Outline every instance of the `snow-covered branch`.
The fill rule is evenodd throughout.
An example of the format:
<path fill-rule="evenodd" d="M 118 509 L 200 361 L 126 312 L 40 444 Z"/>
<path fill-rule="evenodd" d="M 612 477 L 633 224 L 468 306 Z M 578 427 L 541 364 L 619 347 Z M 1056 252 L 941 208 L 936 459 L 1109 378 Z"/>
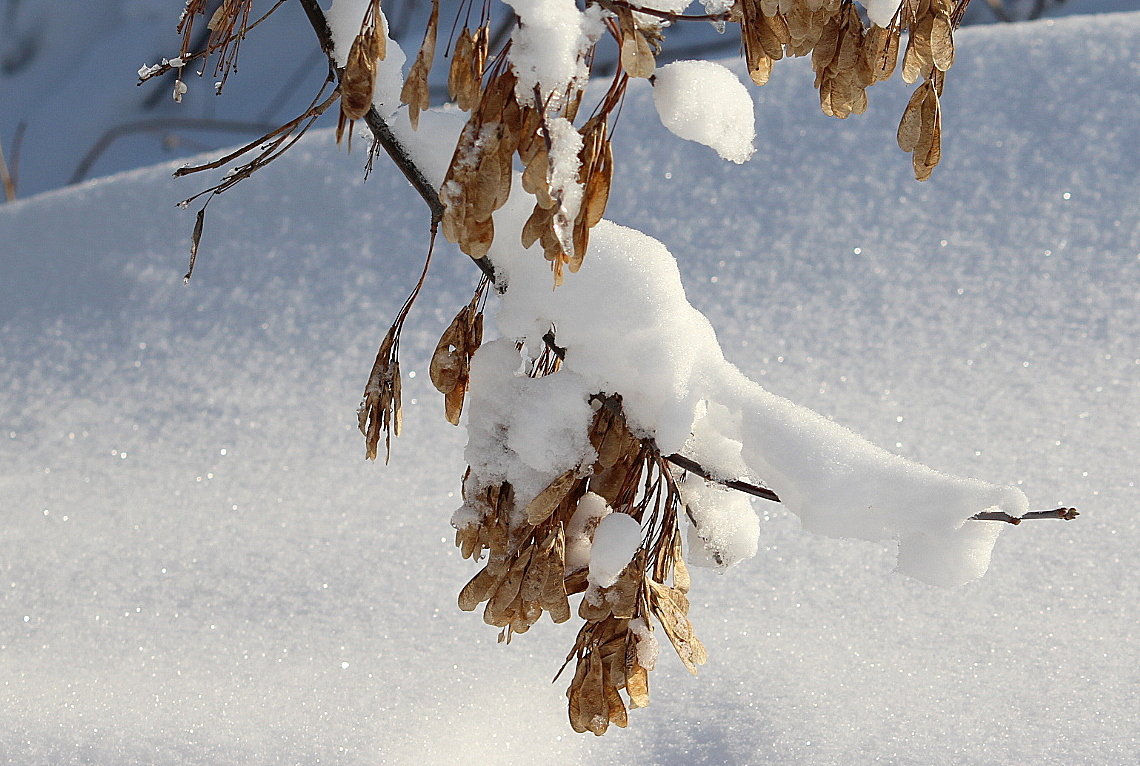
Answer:
<path fill-rule="evenodd" d="M 300 0 L 340 85 L 338 140 L 360 118 L 430 208 L 433 243 L 437 228 L 478 264 L 497 292 L 487 341 L 483 336 L 483 282 L 446 330 L 431 362 L 431 381 L 445 396 L 446 418 L 456 424 L 465 410 L 468 436 L 462 506 L 451 518 L 463 556 L 487 562 L 459 595 L 461 609 L 484 606 L 484 620 L 503 629 L 503 641 L 526 631 L 546 612 L 558 623 L 570 618 L 568 596 L 582 592 L 569 705 L 573 728 L 598 734 L 628 721 L 623 688 L 631 708 L 646 705 L 658 624 L 690 671 L 707 656 L 688 620 L 688 561 L 725 568 L 756 553 L 759 525 L 745 494 L 783 503 L 810 532 L 899 544 L 898 571 L 931 583 L 953 586 L 984 574 L 1000 526 L 970 522 L 1075 517 L 1074 509 L 1033 512 L 1019 489 L 945 474 L 877 448 L 845 427 L 763 389 L 726 360 L 709 321 L 688 302 L 674 258 L 657 239 L 603 219 L 615 178 L 609 127 L 631 77 L 650 80 L 661 122 L 679 137 L 703 143 L 735 163 L 749 159 L 754 138 L 752 97 L 728 68 L 708 61 L 655 66 L 664 20 L 677 19 L 688 3 L 589 3 L 583 10 L 572 0 L 506 0 L 520 20 L 511 40 L 492 56 L 485 11 L 475 32 L 464 27 L 454 51 L 448 85 L 461 110 L 427 110 L 427 80 L 435 48 L 438 7 L 434 5 L 420 53 L 406 76 L 404 52 L 390 39 L 378 0 L 336 0 L 327 13 L 313 0 Z M 869 0 L 870 28 L 852 4 L 833 0 L 742 0 L 710 15 L 739 21 L 748 70 L 756 85 L 767 81 L 774 59 L 811 53 L 824 113 L 842 118 L 866 109 L 866 88 L 892 75 L 904 26 L 911 32 L 901 61 L 904 80 L 922 81 L 904 112 L 897 137 L 920 180 L 928 177 L 941 156 L 941 88 L 954 56 L 952 29 L 961 6 L 950 0 Z M 366 387 L 359 417 L 370 457 L 400 429 L 399 334 L 422 279 L 384 339 Z M 621 66 L 601 102 L 582 111 L 592 51 L 607 37 L 619 47 Z"/>

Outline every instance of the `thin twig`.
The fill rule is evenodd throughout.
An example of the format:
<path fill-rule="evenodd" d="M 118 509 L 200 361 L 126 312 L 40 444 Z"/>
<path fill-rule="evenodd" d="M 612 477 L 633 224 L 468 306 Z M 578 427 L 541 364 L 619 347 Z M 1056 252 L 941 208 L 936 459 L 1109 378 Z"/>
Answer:
<path fill-rule="evenodd" d="M 1015 517 L 1003 512 L 983 512 L 972 516 L 970 520 L 993 521 L 999 521 L 1015 525 L 1027 520 L 1052 518 L 1069 521 L 1075 519 L 1079 514 L 1076 508 L 1063 507 L 1051 510 L 1029 512 L 1020 517 Z"/>
<path fill-rule="evenodd" d="M 714 481 L 727 487 L 757 497 L 774 502 L 781 502 L 780 498 L 773 490 L 736 479 L 732 480 L 723 479 L 715 476 L 697 462 L 687 457 L 677 454 L 672 454 L 663 458 L 669 462 L 685 470 L 695 474 L 707 480 Z"/>
<path fill-rule="evenodd" d="M 339 98 L 339 92 L 334 92 L 322 102 L 313 106 L 297 117 L 226 155 L 213 161 L 195 166 L 185 166 L 177 169 L 173 175 L 179 177 L 207 170 L 216 169 L 221 167 L 252 150 L 268 140 L 290 133 L 299 125 L 307 119 L 319 116 Z"/>
<path fill-rule="evenodd" d="M 673 22 L 678 21 L 731 21 L 731 14 L 727 12 L 712 14 L 684 14 L 644 7 L 640 5 L 622 0 L 601 0 L 600 5 L 608 9 L 616 7 Z"/>

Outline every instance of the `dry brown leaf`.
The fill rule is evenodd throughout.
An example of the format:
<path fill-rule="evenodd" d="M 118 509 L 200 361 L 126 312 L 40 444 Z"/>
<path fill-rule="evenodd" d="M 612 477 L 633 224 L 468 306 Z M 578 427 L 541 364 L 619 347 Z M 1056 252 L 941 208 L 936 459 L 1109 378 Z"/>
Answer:
<path fill-rule="evenodd" d="M 605 694 L 603 668 L 601 659 L 596 652 L 591 652 L 586 659 L 587 669 L 581 691 L 581 714 L 587 730 L 600 737 L 608 729 L 609 721 L 609 705 Z"/>
<path fill-rule="evenodd" d="M 749 76 L 756 86 L 763 86 L 770 80 L 773 64 L 773 60 L 769 57 L 761 53 L 749 59 L 748 64 Z"/>
<path fill-rule="evenodd" d="M 533 547 L 527 547 L 520 552 L 517 558 L 512 561 L 506 576 L 498 585 L 488 602 L 484 612 L 484 622 L 499 627 L 506 627 L 512 620 L 517 611 L 513 607 L 517 600 L 523 579 L 533 551 Z"/>
<path fill-rule="evenodd" d="M 684 562 L 680 533 L 674 535 L 673 554 L 673 563 L 674 567 L 673 578 L 673 585 L 676 590 L 683 594 L 687 594 L 690 590 L 691 580 L 685 561 Z"/>
<path fill-rule="evenodd" d="M 372 33 L 357 34 L 350 48 L 345 67 L 341 79 L 341 112 L 345 119 L 351 121 L 363 117 L 371 107 L 376 71 L 375 67 L 376 61 L 372 54 L 373 48 Z"/>
<path fill-rule="evenodd" d="M 661 584 L 649 579 L 652 610 L 681 660 L 692 674 L 696 674 L 698 665 L 703 664 L 707 659 L 707 651 L 701 642 L 694 635 L 691 624 L 687 617 L 688 605 L 687 597 L 675 589 Z"/>
<path fill-rule="evenodd" d="M 450 391 L 445 394 L 445 417 L 448 422 L 453 425 L 459 425 L 463 407 L 467 386 L 467 382 L 464 380 L 459 383 Z"/>
<path fill-rule="evenodd" d="M 757 19 L 756 30 L 757 38 L 767 57 L 774 60 L 779 60 L 783 58 L 783 44 L 790 40 L 787 26 L 782 17 L 777 15 L 771 16 L 760 14 Z"/>
<path fill-rule="evenodd" d="M 409 120 L 413 130 L 418 129 L 419 112 L 429 109 L 430 103 L 428 79 L 435 55 L 436 38 L 439 12 L 439 0 L 432 0 L 432 8 L 423 40 L 417 57 L 408 74 L 400 95 L 401 102 L 409 105 Z"/>
<path fill-rule="evenodd" d="M 521 235 L 521 243 L 524 248 L 529 248 L 534 242 L 538 240 L 550 229 L 552 216 L 554 212 L 553 208 L 545 208 L 536 203 L 531 215 L 524 224 Z"/>
<path fill-rule="evenodd" d="M 583 658 L 579 658 L 575 669 L 575 673 L 570 685 L 567 690 L 569 719 L 572 727 L 576 733 L 585 733 L 588 729 L 588 719 L 584 719 L 582 707 L 582 691 L 588 669 L 588 665 Z"/>
<path fill-rule="evenodd" d="M 939 14 L 933 17 L 930 39 L 931 51 L 933 65 L 940 71 L 946 72 L 952 65 L 954 60 L 954 45 L 951 25 L 949 19 Z"/>
<path fill-rule="evenodd" d="M 527 163 L 522 174 L 521 183 L 523 189 L 528 193 L 536 195 L 542 194 L 540 201 L 549 200 L 548 165 L 548 153 L 544 142 L 540 142 L 539 148 L 533 154 L 531 158 Z M 544 204 L 543 207 L 551 207 L 553 204 Z"/>
<path fill-rule="evenodd" d="M 494 236 L 494 229 L 493 218 L 489 217 L 484 221 L 466 221 L 467 225 L 465 231 L 466 237 L 459 242 L 461 250 L 473 258 L 479 259 L 483 257 L 489 252 Z"/>
<path fill-rule="evenodd" d="M 922 105 L 925 99 L 926 83 L 917 88 L 910 98 L 902 116 L 897 133 L 897 141 L 899 146 L 903 151 L 912 152 L 918 144 L 922 131 Z"/>
<path fill-rule="evenodd" d="M 629 707 L 633 709 L 647 707 L 650 701 L 648 683 L 648 671 L 634 660 L 633 665 L 626 670 L 626 689 L 630 702 Z"/>
<path fill-rule="evenodd" d="M 607 704 L 607 715 L 610 722 L 621 728 L 626 728 L 628 725 L 628 715 L 626 707 L 619 693 L 617 686 L 610 683 L 610 679 L 603 675 L 603 688 Z"/>
<path fill-rule="evenodd" d="M 526 506 L 525 513 L 528 524 L 537 525 L 546 520 L 573 488 L 578 479 L 576 469 L 570 469 L 557 477 L 545 488 Z"/>
<path fill-rule="evenodd" d="M 442 335 L 433 354 L 429 367 L 429 376 L 436 389 L 441 393 L 446 394 L 453 390 L 460 380 L 466 373 L 466 360 L 469 354 L 465 341 L 465 326 L 468 322 L 466 306 L 452 321 Z"/>
<path fill-rule="evenodd" d="M 463 611 L 473 611 L 481 602 L 488 600 L 505 578 L 509 570 L 502 567 L 495 569 L 489 564 L 482 569 L 461 589 L 458 599 L 459 608 Z"/>
<path fill-rule="evenodd" d="M 603 136 L 599 143 L 599 151 L 593 168 L 587 180 L 585 188 L 584 215 L 587 226 L 594 227 L 602 218 L 607 205 L 612 183 L 613 163 L 612 149 L 610 141 Z"/>
<path fill-rule="evenodd" d="M 630 77 L 639 78 L 649 78 L 653 73 L 656 67 L 655 58 L 652 50 L 645 35 L 636 25 L 632 11 L 626 7 L 615 7 L 622 39 L 620 55 L 622 67 Z"/>
<path fill-rule="evenodd" d="M 918 19 L 916 23 L 911 27 L 909 41 L 904 55 L 902 76 L 905 82 L 910 83 L 916 82 L 918 78 L 928 74 L 933 66 L 933 61 L 931 47 L 931 35 L 933 23 L 933 16 L 928 15 Z"/>

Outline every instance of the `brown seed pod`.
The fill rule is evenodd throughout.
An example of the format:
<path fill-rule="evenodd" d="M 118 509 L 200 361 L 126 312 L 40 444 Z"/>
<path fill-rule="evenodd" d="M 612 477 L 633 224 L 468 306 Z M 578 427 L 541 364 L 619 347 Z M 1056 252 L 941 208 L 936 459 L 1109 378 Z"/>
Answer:
<path fill-rule="evenodd" d="M 429 108 L 430 104 L 428 78 L 434 60 L 439 11 L 439 0 L 432 0 L 432 7 L 423 41 L 416 59 L 409 71 L 400 95 L 401 102 L 409 106 L 409 120 L 414 130 L 418 128 L 419 113 Z"/>

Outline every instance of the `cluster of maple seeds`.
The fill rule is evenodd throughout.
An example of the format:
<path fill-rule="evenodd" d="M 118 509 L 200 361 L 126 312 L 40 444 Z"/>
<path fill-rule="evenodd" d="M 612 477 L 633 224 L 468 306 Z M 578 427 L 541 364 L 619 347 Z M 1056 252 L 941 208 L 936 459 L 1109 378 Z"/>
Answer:
<path fill-rule="evenodd" d="M 581 103 L 582 91 L 573 91 L 556 112 L 533 104 L 521 104 L 516 95 L 516 77 L 500 58 L 475 104 L 469 92 L 480 81 L 464 76 L 451 79 L 457 87 L 467 86 L 468 97 L 456 99 L 461 107 L 467 102 L 474 105 L 456 147 L 439 195 L 444 207 L 443 234 L 474 259 L 486 256 L 495 234 L 492 214 L 506 203 L 512 188 L 514 159 L 516 152 L 522 167 L 521 184 L 524 191 L 535 196 L 535 206 L 522 231 L 521 244 L 528 248 L 538 241 L 553 269 L 556 283 L 562 282 L 564 266 L 576 273 L 587 253 L 589 230 L 601 220 L 609 197 L 613 163 L 604 110 L 581 126 L 582 146 L 577 158 L 580 168 L 573 179 L 558 179 L 553 172 L 551 119 L 557 117 L 572 123 Z M 569 193 L 567 182 L 580 185 L 583 199 L 576 210 L 568 210 L 564 202 Z M 464 74 L 472 69 L 460 58 L 464 50 L 472 50 L 472 61 L 479 55 L 479 48 L 456 45 L 456 61 Z M 472 38 L 486 40 L 485 29 Z"/>
<path fill-rule="evenodd" d="M 520 509 L 510 482 L 481 486 L 469 468 L 464 480 L 464 503 L 472 520 L 457 527 L 456 544 L 464 558 L 479 559 L 486 555 L 486 564 L 462 589 L 457 600 L 462 611 L 472 611 L 485 602 L 483 621 L 501 628 L 500 641 L 509 641 L 513 634 L 527 632 L 546 612 L 556 624 L 572 617 L 569 596 L 583 593 L 576 612 L 583 623 L 566 663 L 577 662 L 568 692 L 570 722 L 577 732 L 605 733 L 609 725 L 627 726 L 627 709 L 648 705 L 648 672 L 653 669 L 656 647 L 650 617 L 659 623 L 685 665 L 692 671 L 708 657 L 687 618 L 689 577 L 682 558 L 677 513 L 682 504 L 667 468 L 654 450 L 631 433 L 620 410 L 620 398 L 599 398 L 589 437 L 598 457 L 591 465 L 572 469 L 554 478 L 536 497 Z M 600 497 L 615 513 L 627 513 L 641 524 L 645 534 L 639 548 L 612 584 L 604 587 L 590 582 L 588 550 L 599 519 L 584 500 L 588 492 Z M 625 689 L 628 703 L 619 694 Z"/>
<path fill-rule="evenodd" d="M 902 77 L 909 84 L 926 77 L 904 114 L 899 133 L 899 146 L 912 154 L 915 178 L 927 180 L 940 159 L 940 109 L 938 102 L 944 75 L 954 60 L 953 29 L 965 4 L 947 0 L 904 0 L 888 26 L 866 25 L 851 0 L 737 0 L 728 17 L 740 23 L 745 58 L 751 78 L 758 86 L 769 82 L 773 62 L 787 56 L 811 55 L 822 112 L 842 119 L 867 109 L 867 87 L 890 78 L 896 69 L 904 27 L 910 33 L 903 58 Z M 922 126 L 917 135 L 913 125 Z"/>
<path fill-rule="evenodd" d="M 371 0 L 362 19 L 361 26 L 350 47 L 340 81 L 340 110 L 336 135 L 337 143 L 341 141 L 346 128 L 350 131 L 354 121 L 365 116 L 372 107 L 378 63 L 386 57 L 387 34 L 381 23 L 380 0 Z"/>

